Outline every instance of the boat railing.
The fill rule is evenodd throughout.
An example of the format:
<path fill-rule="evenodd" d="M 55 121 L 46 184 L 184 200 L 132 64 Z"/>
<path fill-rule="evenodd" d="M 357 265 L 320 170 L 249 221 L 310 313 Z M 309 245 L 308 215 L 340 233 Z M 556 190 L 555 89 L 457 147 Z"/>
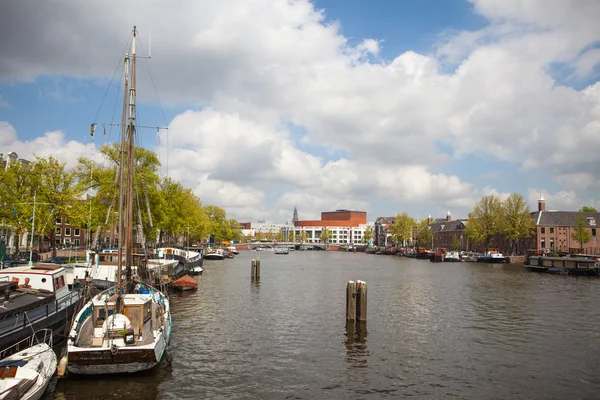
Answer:
<path fill-rule="evenodd" d="M 51 329 L 44 328 L 33 332 L 32 336 L 21 340 L 18 342 L 0 351 L 0 360 L 8 356 L 17 352 L 33 346 L 37 344 L 46 343 L 49 347 L 53 348 L 53 333 Z"/>

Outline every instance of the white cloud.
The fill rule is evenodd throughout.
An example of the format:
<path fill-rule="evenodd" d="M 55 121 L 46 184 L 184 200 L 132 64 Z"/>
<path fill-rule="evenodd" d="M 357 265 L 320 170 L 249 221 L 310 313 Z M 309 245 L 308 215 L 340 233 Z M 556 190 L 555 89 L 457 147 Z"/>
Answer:
<path fill-rule="evenodd" d="M 548 210 L 577 211 L 584 206 L 589 206 L 600 210 L 600 200 L 597 198 L 582 199 L 580 195 L 573 190 L 563 190 L 551 193 L 544 189 L 529 189 L 527 198 L 532 206 L 532 210 L 537 210 L 537 204 L 540 197 L 542 195 L 545 201 L 547 211 Z"/>
<path fill-rule="evenodd" d="M 94 144 L 85 144 L 72 140 L 66 140 L 64 132 L 60 131 L 47 132 L 31 141 L 21 141 L 17 139 L 17 134 L 13 126 L 7 122 L 0 122 L 0 148 L 5 149 L 3 153 L 16 152 L 21 159 L 32 160 L 36 157 L 47 157 L 52 156 L 62 162 L 66 163 L 66 168 L 71 169 L 76 167 L 78 158 L 81 157 L 91 158 L 94 153 Z"/>
<path fill-rule="evenodd" d="M 351 47 L 336 23 L 331 23 L 309 1 L 231 0 L 220 1 L 181 1 L 177 7 L 144 7 L 138 15 L 141 45 L 146 46 L 147 31 L 153 29 L 152 70 L 163 100 L 172 105 L 186 104 L 191 110 L 178 114 L 170 124 L 169 173 L 205 199 L 246 215 L 283 214 L 295 204 L 304 206 L 311 215 L 346 202 L 364 208 L 378 200 L 393 202 L 398 209 L 444 203 L 444 208 L 467 209 L 484 194 L 499 193 L 493 187 L 478 188 L 469 183 L 478 170 L 459 176 L 443 172 L 447 162 L 459 162 L 472 154 L 521 167 L 523 171 L 541 169 L 556 176 L 566 193 L 577 188 L 568 185 L 575 180 L 588 185 L 600 165 L 600 82 L 579 91 L 556 81 L 551 71 L 553 63 L 566 63 L 579 80 L 592 77 L 600 60 L 597 49 L 589 49 L 598 38 L 599 7 L 589 0 L 567 2 L 556 0 L 507 1 L 471 0 L 476 11 L 490 20 L 490 25 L 479 31 L 446 33 L 437 53 L 429 56 L 408 51 L 388 60 L 381 59 L 381 39 L 368 37 Z M 113 13 L 115 2 L 66 2 L 57 4 L 42 2 L 9 3 L 0 19 L 0 34 L 20 39 L 0 42 L 0 81 L 30 81 L 41 75 L 91 77 L 110 77 L 122 49 L 130 22 L 125 15 L 140 2 L 118 3 L 123 13 Z M 40 144 L 54 149 L 59 143 L 74 147 L 58 132 L 45 134 Z M 140 99 L 150 100 L 151 84 L 139 74 Z M 439 152 L 440 143 L 449 149 L 450 156 Z M 161 160 L 167 160 L 162 147 Z M 265 204 L 274 197 L 276 204 Z"/>

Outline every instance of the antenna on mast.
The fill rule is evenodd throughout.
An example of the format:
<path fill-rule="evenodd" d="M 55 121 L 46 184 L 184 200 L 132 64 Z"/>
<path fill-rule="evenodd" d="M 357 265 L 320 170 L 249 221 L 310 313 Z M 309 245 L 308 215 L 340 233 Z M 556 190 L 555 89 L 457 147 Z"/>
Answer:
<path fill-rule="evenodd" d="M 149 37 L 148 54 L 148 58 L 151 58 L 151 30 L 149 30 Z"/>

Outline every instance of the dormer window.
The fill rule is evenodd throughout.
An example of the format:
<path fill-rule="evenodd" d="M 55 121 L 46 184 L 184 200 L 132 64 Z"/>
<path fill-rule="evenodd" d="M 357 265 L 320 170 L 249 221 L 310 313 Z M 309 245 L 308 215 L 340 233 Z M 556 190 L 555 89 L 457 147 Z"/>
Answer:
<path fill-rule="evenodd" d="M 588 225 L 593 226 L 597 225 L 596 224 L 596 219 L 593 217 L 587 217 L 586 220 L 587 218 Z"/>

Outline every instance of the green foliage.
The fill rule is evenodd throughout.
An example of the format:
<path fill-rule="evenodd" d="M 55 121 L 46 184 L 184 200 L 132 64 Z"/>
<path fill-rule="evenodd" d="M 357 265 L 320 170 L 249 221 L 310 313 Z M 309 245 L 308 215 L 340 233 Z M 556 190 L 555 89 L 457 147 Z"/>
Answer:
<path fill-rule="evenodd" d="M 327 229 L 323 229 L 323 230 L 320 235 L 320 239 L 324 242 L 322 243 L 327 243 L 331 240 L 332 236 L 332 231 L 331 231 Z"/>
<path fill-rule="evenodd" d="M 530 210 L 521 194 L 513 193 L 502 203 L 502 210 L 504 219 L 502 232 L 510 242 L 512 250 L 518 241 L 531 235 L 535 227 L 535 223 L 530 213 Z"/>
<path fill-rule="evenodd" d="M 597 211 L 594 207 L 586 206 L 582 206 L 582 208 L 578 211 L 583 212 L 597 212 Z"/>
<path fill-rule="evenodd" d="M 0 170 L 0 222 L 19 233 L 32 229 L 29 219 L 32 214 L 34 191 L 36 194 L 35 235 L 50 236 L 50 243 L 54 246 L 53 236 L 55 231 L 57 218 L 67 221 L 71 226 L 88 229 L 88 238 L 93 238 L 97 230 L 104 232 L 107 226 L 118 221 L 118 190 L 119 186 L 118 165 L 120 161 L 120 148 L 118 144 L 103 145 L 99 152 L 103 160 L 96 161 L 80 157 L 76 170 L 68 171 L 64 165 L 52 157 L 38 158 L 32 163 L 14 163 L 8 168 Z M 158 175 L 160 164 L 156 154 L 143 148 L 135 148 L 134 197 L 134 224 L 142 223 L 145 239 L 154 241 L 160 231 L 159 241 L 182 244 L 188 239 L 191 244 L 206 241 L 211 235 L 217 240 L 243 240 L 239 223 L 233 219 L 228 219 L 224 210 L 215 206 L 203 206 L 199 198 L 190 190 L 169 178 L 160 179 Z"/>
<path fill-rule="evenodd" d="M 17 235 L 22 234 L 27 228 L 28 220 L 32 214 L 33 205 L 25 204 L 33 201 L 33 197 L 35 184 L 32 174 L 33 164 L 13 163 L 6 169 L 0 169 L 0 217 L 2 218 L 3 224 L 15 231 Z M 16 240 L 17 245 L 15 252 L 19 251 L 18 245 L 20 240 Z"/>
<path fill-rule="evenodd" d="M 460 249 L 460 241 L 459 237 L 455 235 L 454 237 L 453 235 L 451 246 L 452 246 L 452 250 L 457 251 L 461 250 Z"/>
<path fill-rule="evenodd" d="M 361 241 L 361 243 L 366 244 L 371 240 L 373 239 L 373 227 L 369 226 L 370 227 L 367 227 L 363 235 L 363 237 Z"/>
<path fill-rule="evenodd" d="M 418 225 L 418 236 L 419 246 L 423 248 L 427 248 L 432 245 L 433 237 L 433 233 L 430 228 L 428 219 L 426 218 L 421 221 Z"/>
<path fill-rule="evenodd" d="M 397 244 L 402 244 L 402 245 L 412 238 L 413 232 L 413 228 L 416 224 L 416 221 L 405 212 L 401 214 L 399 214 L 395 217 L 395 221 L 390 226 L 390 231 L 392 236 L 392 240 Z"/>
<path fill-rule="evenodd" d="M 283 231 L 279 231 L 276 236 L 276 240 L 279 242 L 284 242 L 286 240 Z"/>
<path fill-rule="evenodd" d="M 299 237 L 301 243 L 306 242 L 307 238 L 307 234 L 306 231 L 302 230 L 301 232 L 300 230 L 300 234 Z"/>
<path fill-rule="evenodd" d="M 587 222 L 584 215 L 578 215 L 576 219 L 576 223 L 573 230 L 572 236 L 573 240 L 579 243 L 582 250 L 585 244 L 591 240 L 591 234 L 588 230 Z"/>
<path fill-rule="evenodd" d="M 504 231 L 504 211 L 501 199 L 497 196 L 491 195 L 482 198 L 469 215 L 468 221 L 466 227 L 466 232 L 470 242 L 483 244 L 488 248 L 494 238 Z"/>

